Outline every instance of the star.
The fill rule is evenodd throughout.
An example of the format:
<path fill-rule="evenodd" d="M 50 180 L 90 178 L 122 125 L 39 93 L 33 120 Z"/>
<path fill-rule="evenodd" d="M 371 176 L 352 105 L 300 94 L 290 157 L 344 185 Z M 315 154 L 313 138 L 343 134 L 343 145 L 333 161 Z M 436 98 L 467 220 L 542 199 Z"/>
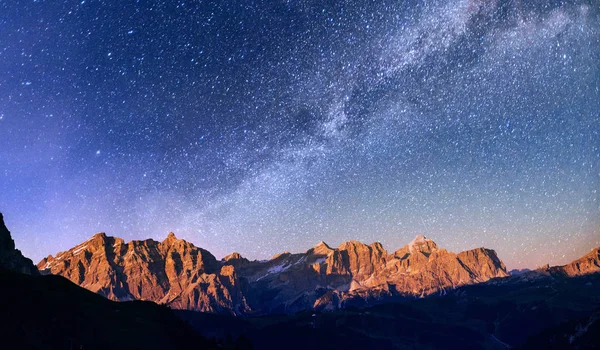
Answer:
<path fill-rule="evenodd" d="M 302 252 L 322 240 L 335 245 L 347 240 L 380 241 L 388 250 L 402 247 L 417 234 L 424 234 L 450 250 L 460 251 L 482 246 L 494 249 L 510 269 L 567 263 L 600 244 L 599 206 L 600 122 L 598 10 L 582 3 L 556 2 L 523 6 L 502 2 L 439 1 L 435 2 L 349 1 L 341 5 L 305 2 L 225 4 L 158 1 L 106 6 L 99 2 L 77 1 L 71 7 L 44 2 L 5 2 L 0 20 L 4 35 L 0 45 L 0 209 L 9 220 L 19 247 L 34 260 L 70 248 L 99 230 L 128 239 L 161 238 L 171 230 L 221 257 L 237 250 L 250 259 L 263 259 L 283 251 Z"/>

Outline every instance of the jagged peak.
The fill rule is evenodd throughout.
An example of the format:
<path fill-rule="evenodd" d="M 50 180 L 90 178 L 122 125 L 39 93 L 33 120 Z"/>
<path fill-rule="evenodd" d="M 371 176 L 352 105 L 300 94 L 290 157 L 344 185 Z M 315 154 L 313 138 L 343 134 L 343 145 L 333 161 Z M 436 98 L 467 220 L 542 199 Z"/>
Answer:
<path fill-rule="evenodd" d="M 234 252 L 226 256 L 221 260 L 226 261 L 235 260 L 239 260 L 243 259 L 243 258 L 241 254 L 237 252 Z"/>
<path fill-rule="evenodd" d="M 108 237 L 107 236 L 105 232 L 99 232 L 95 234 L 91 237 L 93 238 L 91 239 L 98 238 L 104 239 Z"/>
<path fill-rule="evenodd" d="M 550 265 L 548 263 L 540 267 L 537 267 L 536 270 L 542 271 L 546 271 L 550 269 Z"/>
<path fill-rule="evenodd" d="M 88 243 L 92 243 L 105 244 L 108 237 L 105 232 L 98 232 L 91 237 L 87 240 L 74 247 L 75 248 L 76 248 Z"/>
<path fill-rule="evenodd" d="M 592 258 L 599 258 L 600 256 L 600 247 L 598 247 L 590 250 L 590 252 L 582 257 L 574 261 L 576 261 L 581 259 Z"/>
<path fill-rule="evenodd" d="M 419 234 L 408 244 L 411 245 L 422 243 L 429 241 L 433 241 L 432 240 L 428 238 L 424 235 L 423 234 Z"/>
<path fill-rule="evenodd" d="M 380 242 L 374 242 L 369 245 L 373 250 L 378 251 L 384 253 L 386 253 L 386 251 L 383 246 Z"/>
<path fill-rule="evenodd" d="M 419 234 L 407 245 L 409 250 L 411 253 L 416 250 L 417 251 L 425 252 L 430 253 L 432 250 L 437 249 L 437 245 L 433 240 L 428 238 L 424 235 L 423 234 Z"/>
<path fill-rule="evenodd" d="M 105 232 L 98 232 L 86 240 L 67 250 L 59 253 L 54 257 L 51 255 L 47 256 L 49 260 L 56 259 L 67 254 L 77 254 L 83 251 L 91 250 L 95 250 L 108 244 L 111 237 L 107 236 Z"/>
<path fill-rule="evenodd" d="M 178 241 L 180 241 L 173 232 L 169 232 L 166 239 L 162 243 L 170 245 Z"/>
<path fill-rule="evenodd" d="M 344 242 L 337 248 L 340 250 L 345 250 L 349 248 L 350 247 L 368 247 L 367 245 L 359 241 L 353 240 L 349 240 L 351 241 Z"/>
<path fill-rule="evenodd" d="M 273 256 L 270 260 L 274 260 L 284 257 L 290 256 L 291 254 L 292 253 L 285 251 L 287 252 L 280 253 Z"/>
<path fill-rule="evenodd" d="M 593 249 L 588 253 L 581 257 L 565 265 L 552 267 L 546 266 L 545 270 L 551 271 L 553 273 L 558 273 L 563 274 L 569 276 L 577 276 L 595 272 L 600 272 L 600 247 Z"/>
<path fill-rule="evenodd" d="M 313 248 L 310 249 L 305 253 L 310 254 L 323 255 L 327 255 L 334 250 L 328 245 L 323 241 L 319 241 Z"/>
<path fill-rule="evenodd" d="M 321 240 L 321 241 L 318 242 L 315 246 L 315 247 L 319 247 L 324 246 L 328 248 L 330 248 L 325 242 Z"/>

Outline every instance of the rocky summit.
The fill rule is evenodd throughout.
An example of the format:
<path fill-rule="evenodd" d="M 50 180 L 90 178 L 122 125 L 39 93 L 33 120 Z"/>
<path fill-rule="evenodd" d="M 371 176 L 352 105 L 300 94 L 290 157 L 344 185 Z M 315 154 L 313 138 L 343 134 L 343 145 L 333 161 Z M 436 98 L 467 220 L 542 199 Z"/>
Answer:
<path fill-rule="evenodd" d="M 45 258 L 37 264 L 42 273 L 61 275 L 83 287 L 117 301 L 134 300 L 149 300 L 175 308 L 220 313 L 247 314 L 289 313 L 309 309 L 336 309 L 347 305 L 367 303 L 391 297 L 420 297 L 446 291 L 463 285 L 483 282 L 492 278 L 508 276 L 505 266 L 492 249 L 479 248 L 455 254 L 437 246 L 434 241 L 421 235 L 405 246 L 389 254 L 380 243 L 365 244 L 357 241 L 345 242 L 335 249 L 322 242 L 305 252 L 297 254 L 281 253 L 267 261 L 250 261 L 236 252 L 219 261 L 211 253 L 177 237 L 171 232 L 163 242 L 151 240 L 125 242 L 121 239 L 98 233 L 86 241 L 65 252 Z"/>

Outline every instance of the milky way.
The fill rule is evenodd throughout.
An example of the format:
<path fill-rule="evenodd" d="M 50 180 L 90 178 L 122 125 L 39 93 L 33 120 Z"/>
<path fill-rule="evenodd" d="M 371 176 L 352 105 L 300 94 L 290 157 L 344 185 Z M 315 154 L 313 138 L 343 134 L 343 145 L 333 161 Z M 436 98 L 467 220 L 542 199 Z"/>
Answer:
<path fill-rule="evenodd" d="M 597 1 L 530 1 L 536 5 L 512 1 L 246 1 L 27 1 L 0 1 L 0 207 L 20 249 L 34 260 L 67 249 L 99 231 L 126 239 L 164 238 L 169 230 L 220 257 L 235 250 L 250 258 L 263 259 L 282 251 L 302 252 L 322 240 L 334 246 L 346 240 L 379 241 L 392 252 L 421 232 L 449 250 L 458 251 L 483 246 L 495 249 L 510 268 L 565 263 L 600 245 L 600 10 Z"/>

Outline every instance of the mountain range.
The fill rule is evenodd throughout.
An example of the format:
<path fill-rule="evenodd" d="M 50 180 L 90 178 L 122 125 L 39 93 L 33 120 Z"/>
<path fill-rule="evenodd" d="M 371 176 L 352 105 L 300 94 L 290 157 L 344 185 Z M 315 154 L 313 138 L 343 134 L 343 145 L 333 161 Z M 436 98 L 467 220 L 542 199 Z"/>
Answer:
<path fill-rule="evenodd" d="M 209 312 L 254 315 L 259 314 L 292 313 L 308 309 L 319 309 L 333 310 L 347 305 L 383 299 L 387 297 L 420 297 L 441 292 L 463 285 L 483 282 L 492 278 L 508 276 L 505 266 L 492 249 L 479 248 L 455 254 L 437 246 L 432 240 L 420 235 L 407 245 L 391 253 L 387 252 L 379 242 L 368 245 L 355 241 L 345 242 L 335 249 L 322 242 L 302 254 L 281 253 L 266 261 L 249 261 L 236 252 L 218 261 L 211 253 L 169 233 L 166 239 L 161 242 L 150 240 L 125 242 L 121 239 L 98 233 L 86 241 L 65 252 L 45 258 L 36 265 L 42 273 L 60 275 L 81 286 L 115 301 L 148 300 L 167 305 L 173 308 Z"/>
<path fill-rule="evenodd" d="M 413 298 L 446 293 L 461 286 L 510 277 L 505 266 L 493 250 L 482 248 L 473 249 L 456 254 L 439 247 L 433 240 L 420 235 L 405 246 L 391 253 L 387 252 L 380 243 L 365 244 L 355 241 L 346 242 L 334 249 L 322 241 L 304 253 L 293 254 L 285 252 L 265 261 L 251 261 L 234 252 L 219 261 L 209 252 L 175 236 L 172 232 L 161 242 L 149 240 L 126 242 L 122 239 L 98 233 L 86 241 L 64 252 L 48 256 L 36 265 L 43 274 L 60 275 L 83 287 L 115 301 L 148 300 L 177 309 L 238 315 L 258 315 L 282 313 L 293 313 L 304 310 L 333 310 L 352 305 L 366 305 L 399 298 Z M 519 279 L 530 279 L 545 275 L 575 276 L 600 271 L 600 250 L 596 249 L 585 256 L 565 266 L 544 268 L 519 274 Z"/>
<path fill-rule="evenodd" d="M 508 272 L 493 251 L 482 248 L 455 254 L 442 249 L 422 235 L 390 255 L 378 244 L 365 245 L 357 242 L 347 242 L 334 249 L 322 242 L 302 254 L 280 254 L 267 261 L 250 261 L 235 253 L 219 261 L 208 252 L 170 234 L 163 243 L 150 240 L 129 242 L 99 234 L 68 251 L 41 261 L 42 275 L 16 248 L 0 214 L 0 282 L 0 303 L 5 321 L 0 333 L 3 342 L 27 349 L 191 349 L 280 349 L 284 343 L 286 349 L 411 348 L 438 349 L 443 348 L 504 349 L 508 348 L 583 349 L 600 347 L 600 311 L 600 248 L 567 265 Z M 143 299 L 152 295 L 169 308 L 153 302 L 127 299 Z M 53 271 L 70 271 L 65 277 L 47 273 Z M 198 312 L 194 307 L 206 307 L 209 312 Z"/>

